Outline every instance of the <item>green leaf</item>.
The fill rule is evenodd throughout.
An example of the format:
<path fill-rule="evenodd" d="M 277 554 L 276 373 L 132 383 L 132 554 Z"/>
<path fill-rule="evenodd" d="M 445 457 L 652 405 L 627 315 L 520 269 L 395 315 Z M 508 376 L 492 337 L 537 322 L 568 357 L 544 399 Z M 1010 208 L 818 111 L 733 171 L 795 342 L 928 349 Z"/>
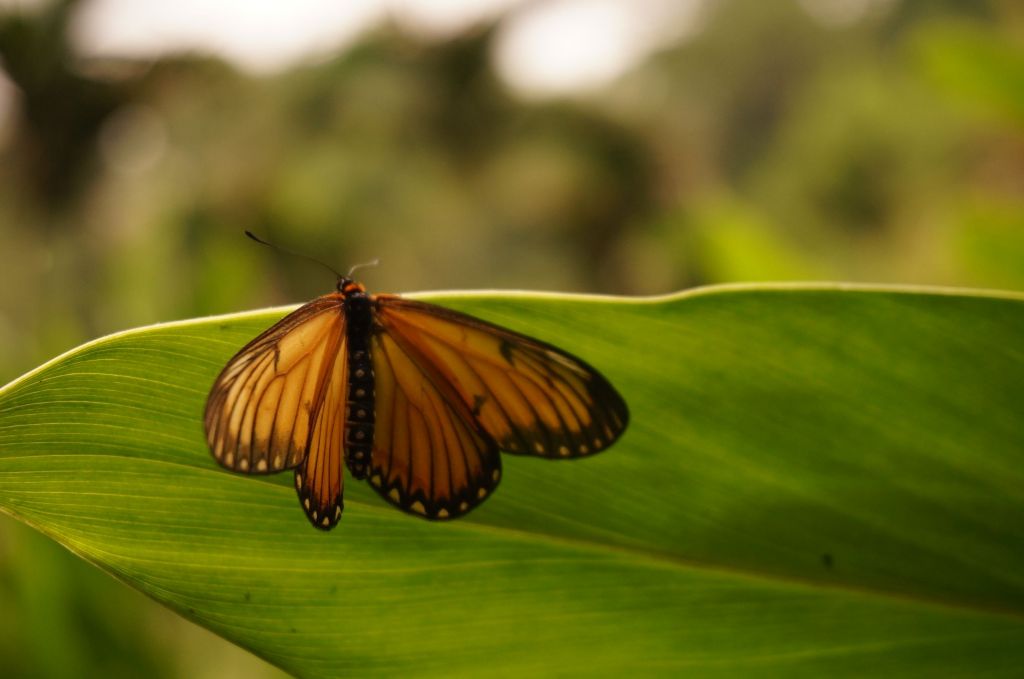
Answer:
<path fill-rule="evenodd" d="M 463 520 L 432 524 L 387 507 L 365 484 L 349 482 L 342 525 L 329 534 L 310 528 L 291 489 L 291 474 L 247 478 L 218 469 L 203 442 L 201 414 L 211 380 L 235 350 L 285 312 L 280 309 L 149 327 L 107 337 L 74 350 L 0 390 L 0 507 L 162 603 L 298 675 L 662 674 L 731 675 L 1019 675 L 1024 657 L 1024 296 L 931 290 L 762 286 L 716 288 L 640 301 L 531 295 L 434 295 L 432 299 L 563 346 L 604 371 L 629 402 L 633 421 L 620 443 L 594 458 L 564 462 L 506 456 L 504 481 L 493 497 Z"/>

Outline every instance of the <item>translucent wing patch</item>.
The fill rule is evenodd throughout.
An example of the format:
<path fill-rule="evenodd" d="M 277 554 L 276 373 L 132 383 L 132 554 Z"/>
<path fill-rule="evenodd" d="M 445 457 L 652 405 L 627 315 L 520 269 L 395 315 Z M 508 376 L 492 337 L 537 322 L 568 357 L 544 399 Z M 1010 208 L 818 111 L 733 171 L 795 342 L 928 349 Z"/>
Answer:
<path fill-rule="evenodd" d="M 335 509 L 341 506 L 341 473 L 339 468 L 336 480 L 328 475 L 335 453 L 340 457 L 341 432 L 333 439 L 333 429 L 344 426 L 337 401 L 339 389 L 345 388 L 344 361 L 345 321 L 342 295 L 330 294 L 319 298 L 293 312 L 249 343 L 231 359 L 215 381 L 207 401 L 204 419 L 207 441 L 215 460 L 231 471 L 254 474 L 272 473 L 295 467 L 300 499 L 310 518 L 319 527 L 330 527 L 336 522 Z M 329 516 L 329 526 L 322 524 L 325 514 Z M 307 460 L 308 455 L 316 456 L 315 462 Z"/>
<path fill-rule="evenodd" d="M 479 424 L 480 428 L 496 441 L 502 451 L 557 459 L 579 457 L 604 450 L 622 434 L 629 420 L 627 405 L 603 375 L 581 360 L 553 346 L 466 315 L 432 305 L 381 294 L 376 299 L 376 321 L 382 332 L 391 336 L 417 358 L 418 364 L 429 365 L 436 374 L 435 381 L 443 382 Z"/>
<path fill-rule="evenodd" d="M 376 425 L 369 481 L 384 499 L 405 511 L 433 519 L 451 519 L 464 514 L 488 497 L 500 481 L 501 463 L 497 443 L 479 427 L 471 413 L 450 384 L 442 379 L 437 371 L 399 337 L 376 332 L 371 340 L 376 392 Z"/>

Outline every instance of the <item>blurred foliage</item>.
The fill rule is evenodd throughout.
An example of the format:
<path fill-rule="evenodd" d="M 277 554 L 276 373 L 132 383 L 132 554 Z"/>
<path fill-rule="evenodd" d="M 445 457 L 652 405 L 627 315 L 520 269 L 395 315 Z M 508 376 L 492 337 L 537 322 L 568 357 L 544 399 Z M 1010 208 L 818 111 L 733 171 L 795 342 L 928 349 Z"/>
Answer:
<path fill-rule="evenodd" d="M 1014 0 L 961 1 L 895 0 L 852 3 L 864 10 L 843 19 L 841 0 L 707 0 L 696 32 L 690 31 L 604 90 L 568 100 L 528 101 L 514 96 L 494 73 L 490 57 L 494 38 L 515 13 L 451 39 L 431 40 L 386 24 L 330 58 L 274 76 L 254 77 L 213 58 L 171 55 L 151 63 L 86 60 L 76 55 L 67 36 L 81 2 L 66 1 L 0 9 L 0 82 L 12 102 L 0 119 L 0 379 L 5 381 L 84 339 L 139 324 L 306 299 L 329 288 L 332 279 L 316 267 L 254 247 L 239 235 L 245 228 L 343 267 L 380 256 L 383 265 L 361 273 L 374 291 L 495 287 L 647 294 L 699 284 L 743 280 L 827 279 L 1024 288 L 1024 12 Z M 0 525 L 0 664 L 44 676 L 122 672 L 94 652 L 99 644 L 135 650 L 117 654 L 127 674 L 186 672 L 166 658 L 193 652 L 167 649 L 166 615 L 7 521 Z M 51 619 L 46 648 L 31 641 Z M 182 634 L 181 644 L 211 643 Z M 54 657 L 57 644 L 71 664 Z"/>

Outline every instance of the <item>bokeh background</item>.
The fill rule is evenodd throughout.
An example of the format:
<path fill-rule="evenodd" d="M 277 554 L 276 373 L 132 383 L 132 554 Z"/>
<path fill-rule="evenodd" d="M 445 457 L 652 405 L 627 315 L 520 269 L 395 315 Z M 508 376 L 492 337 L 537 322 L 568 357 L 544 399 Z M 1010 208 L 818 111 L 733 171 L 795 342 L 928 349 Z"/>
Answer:
<path fill-rule="evenodd" d="M 510 288 L 646 295 L 719 282 L 814 279 L 1024 289 L 1024 5 L 1016 0 L 465 0 L 159 2 L 152 0 L 0 1 L 0 384 L 87 339 L 143 324 L 305 300 L 332 287 L 331 275 L 305 262 L 275 254 L 242 238 L 244 228 L 341 268 L 379 256 L 382 265 L 359 274 L 374 291 Z M 278 671 L 142 597 L 11 519 L 0 517 L 0 667 L 5 677 L 276 677 Z"/>

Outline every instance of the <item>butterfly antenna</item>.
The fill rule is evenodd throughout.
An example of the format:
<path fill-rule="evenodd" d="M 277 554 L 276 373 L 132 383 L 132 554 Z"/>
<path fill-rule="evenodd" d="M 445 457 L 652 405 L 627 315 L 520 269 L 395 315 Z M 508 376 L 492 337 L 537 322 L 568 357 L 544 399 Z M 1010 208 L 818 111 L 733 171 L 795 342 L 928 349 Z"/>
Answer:
<path fill-rule="evenodd" d="M 350 278 L 355 271 L 361 268 L 375 267 L 380 264 L 380 259 L 376 258 L 370 261 L 354 265 L 350 268 L 346 277 Z"/>
<path fill-rule="evenodd" d="M 269 247 L 277 251 L 290 255 L 305 259 L 321 266 L 332 272 L 339 279 L 347 278 L 341 274 L 331 266 L 319 260 L 304 254 L 292 251 L 266 241 L 258 237 L 248 230 L 245 230 L 245 235 L 256 242 Z"/>

